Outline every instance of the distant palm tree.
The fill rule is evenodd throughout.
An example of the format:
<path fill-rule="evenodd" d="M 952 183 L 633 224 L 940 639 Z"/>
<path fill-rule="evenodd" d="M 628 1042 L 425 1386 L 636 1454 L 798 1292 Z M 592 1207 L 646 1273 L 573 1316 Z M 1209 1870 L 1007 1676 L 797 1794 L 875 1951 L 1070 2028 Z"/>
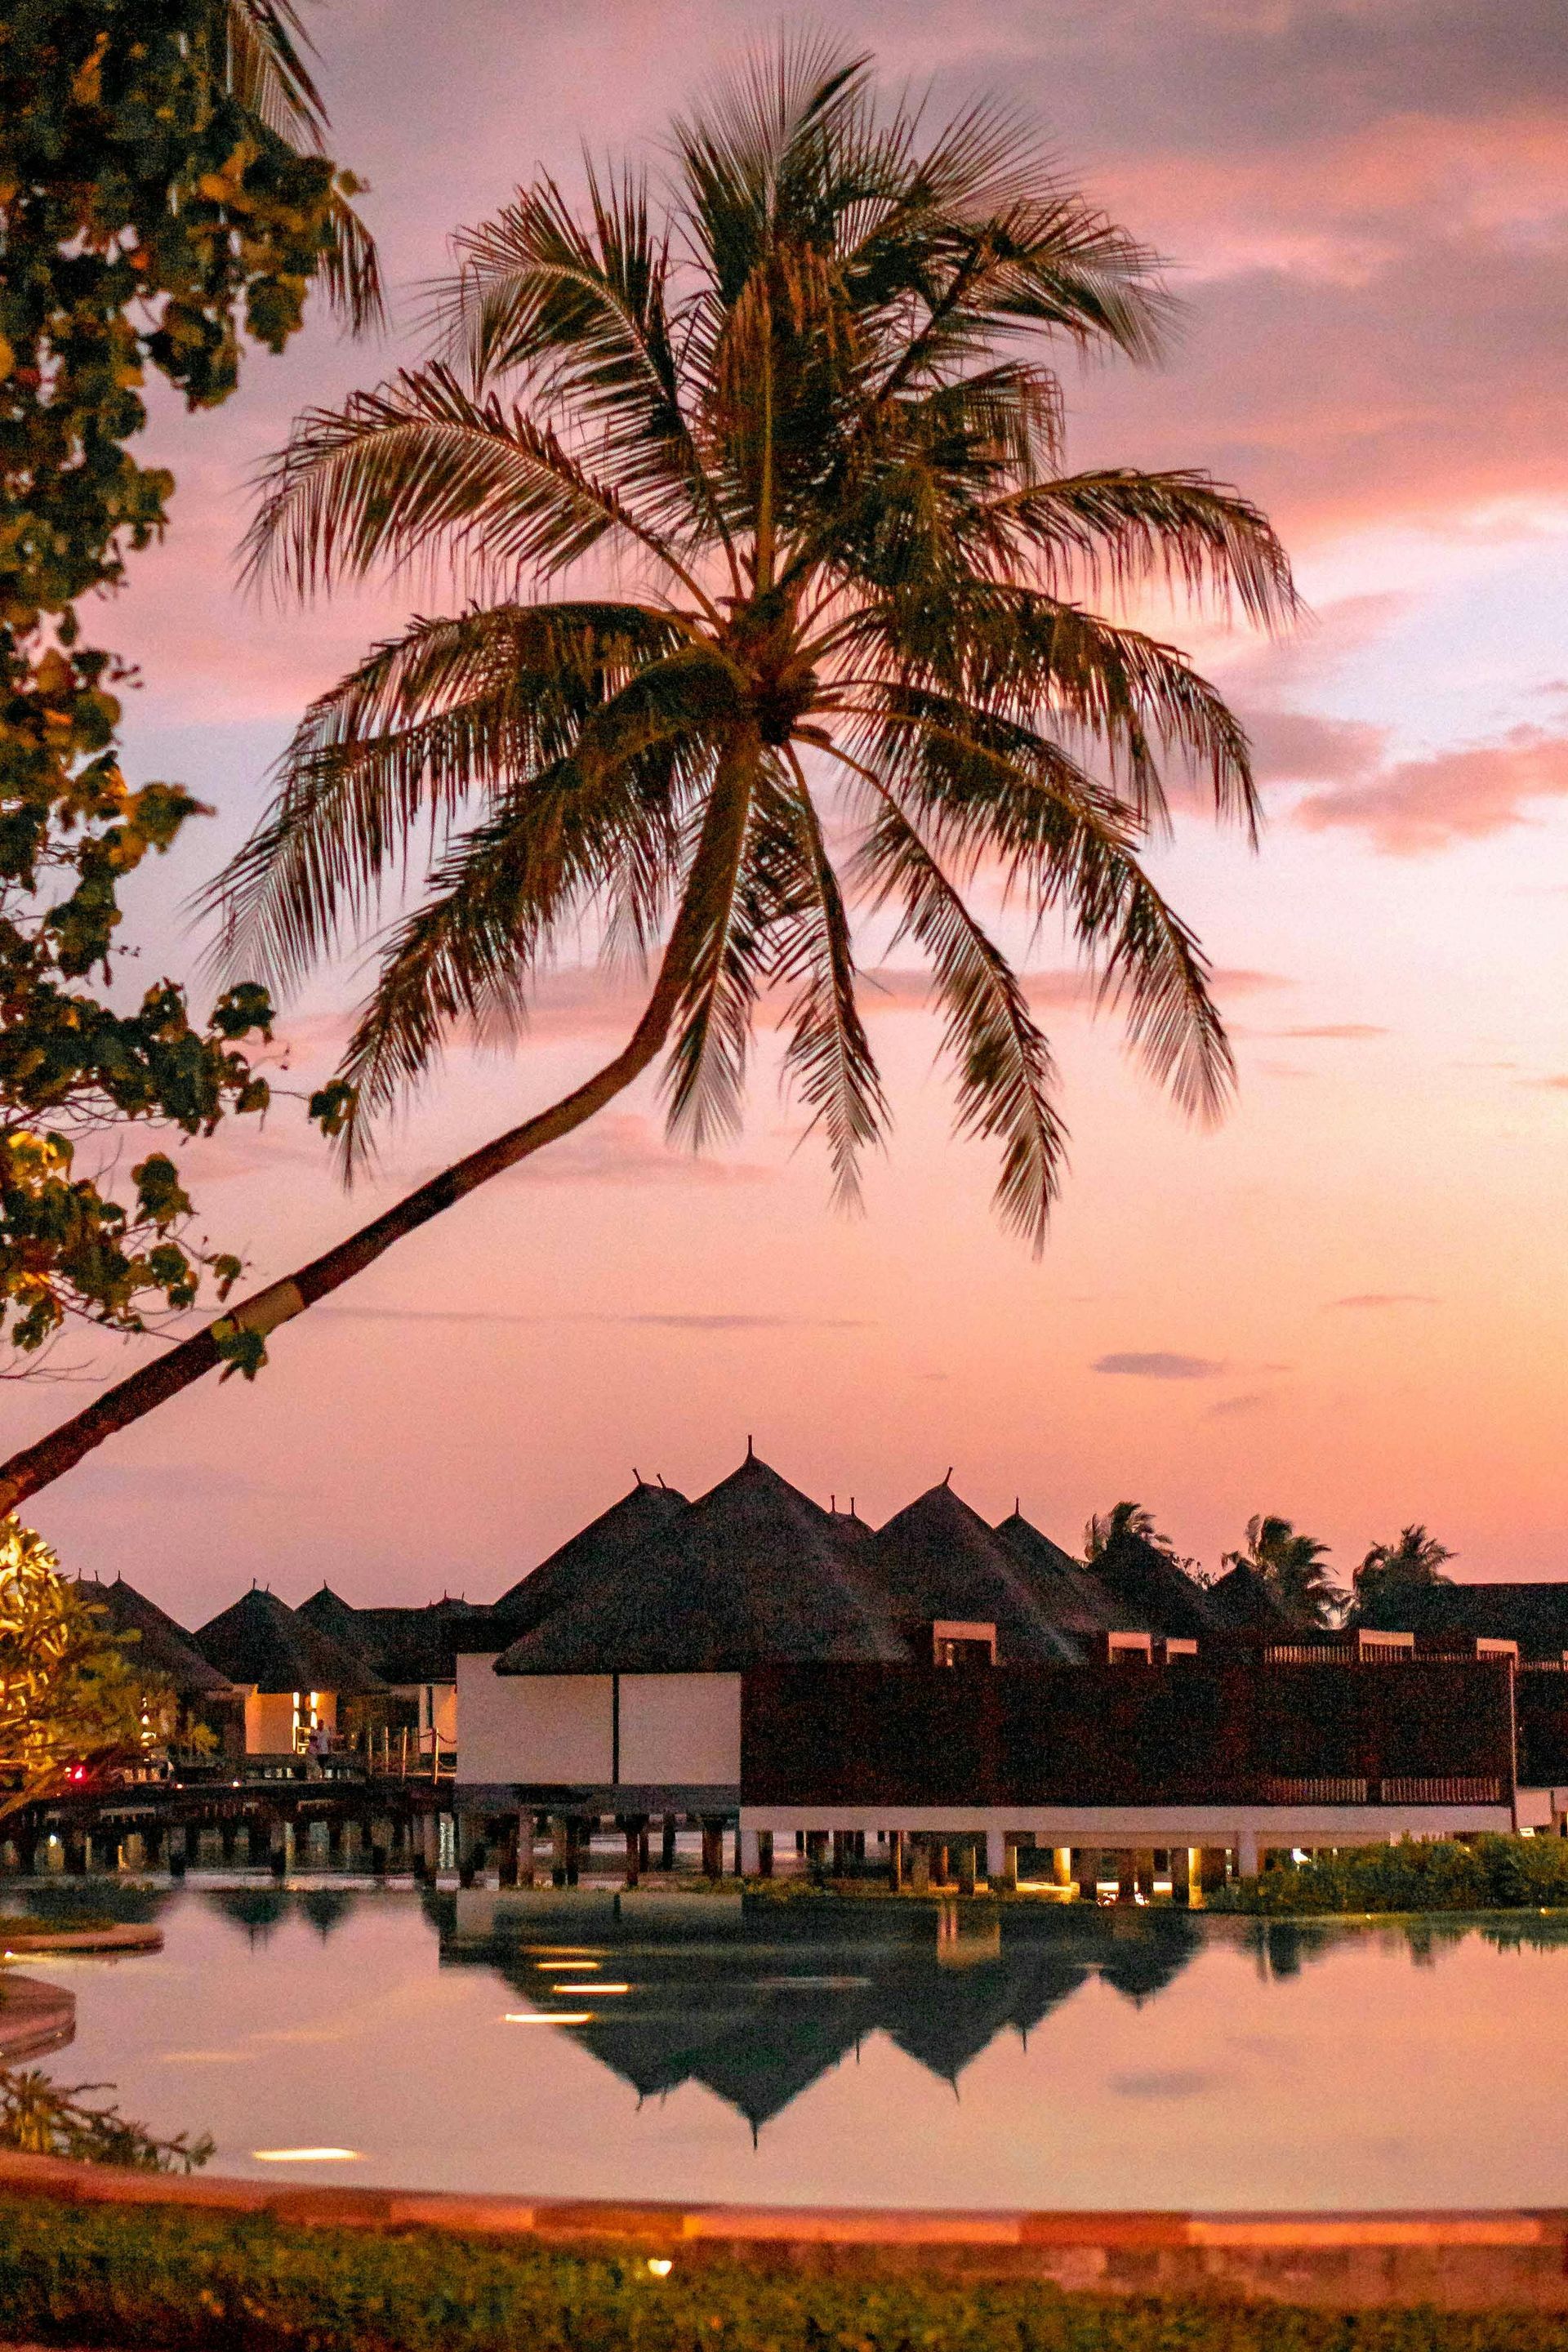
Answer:
<path fill-rule="evenodd" d="M 1167 1538 L 1157 1530 L 1154 1517 L 1149 1510 L 1135 1502 L 1125 1500 L 1114 1504 L 1107 1513 L 1091 1515 L 1084 1528 L 1085 1559 L 1091 1564 L 1102 1557 L 1114 1542 L 1133 1536 L 1150 1544 L 1154 1549 L 1173 1556 L 1173 1549 Z"/>
<path fill-rule="evenodd" d="M 1301 1624 L 1329 1625 L 1334 1622 L 1347 1597 L 1334 1583 L 1324 1563 L 1330 1547 L 1296 1531 L 1293 1523 L 1277 1515 L 1255 1515 L 1247 1523 L 1245 1550 L 1224 1554 L 1226 1567 L 1248 1566 L 1262 1579 L 1276 1603 L 1289 1616 Z"/>
<path fill-rule="evenodd" d="M 610 950 L 655 959 L 646 1006 L 622 1050 L 574 1094 L 431 1180 L 366 1228 L 79 1415 L 68 1458 L 234 1351 L 226 1328 L 261 1338 L 468 1192 L 587 1119 L 661 1057 L 673 1129 L 700 1146 L 735 1121 L 760 998 L 779 1003 L 786 1071 L 826 1139 L 842 1198 L 888 1113 L 859 1006 L 848 901 L 858 898 L 926 960 L 956 1071 L 959 1128 L 1001 1145 L 1000 1210 L 1038 1246 L 1064 1163 L 1052 1058 L 1020 977 L 971 898 L 978 877 L 1016 898 L 1031 924 L 1056 914 L 1152 1072 L 1193 1115 L 1216 1115 L 1235 1074 L 1202 951 L 1139 860 L 1166 824 L 1165 762 L 1204 778 L 1218 814 L 1255 825 L 1247 739 L 1225 700 L 1174 648 L 1118 616 L 1142 584 L 1213 598 L 1271 626 L 1296 610 L 1288 559 L 1258 508 L 1195 471 L 1063 470 L 1063 391 L 1033 343 L 1150 360 L 1170 313 L 1153 256 L 1057 178 L 1014 115 L 981 103 L 940 129 L 877 99 L 868 61 L 805 39 L 760 57 L 674 132 L 674 185 L 661 216 L 631 171 L 592 174 L 582 208 L 544 178 L 458 244 L 458 273 L 436 295 L 433 356 L 337 411 L 307 412 L 271 472 L 249 547 L 255 571 L 301 594 L 384 566 L 455 576 L 467 601 L 384 644 L 309 711 L 285 759 L 276 803 L 214 892 L 226 961 L 287 988 L 370 924 L 416 847 L 435 843 L 427 885 L 393 930 L 346 1059 L 351 1165 L 378 1117 L 428 1073 L 455 1022 L 515 1033 L 543 969 L 591 923 Z M 0 1503 L 37 1484 L 30 1454 L 0 1468 Z"/>
<path fill-rule="evenodd" d="M 1430 1534 L 1425 1523 L 1414 1523 L 1403 1528 L 1397 1542 L 1376 1544 L 1370 1549 L 1353 1576 L 1353 1597 L 1350 1622 L 1374 1624 L 1397 1616 L 1405 1599 L 1450 1584 L 1452 1580 L 1440 1571 L 1456 1554 Z"/>

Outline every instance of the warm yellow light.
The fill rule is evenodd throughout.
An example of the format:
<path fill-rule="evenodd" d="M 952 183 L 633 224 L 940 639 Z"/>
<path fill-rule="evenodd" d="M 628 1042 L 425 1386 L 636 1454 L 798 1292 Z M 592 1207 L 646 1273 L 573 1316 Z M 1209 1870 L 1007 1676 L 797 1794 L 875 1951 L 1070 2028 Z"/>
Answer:
<path fill-rule="evenodd" d="M 572 2012 L 543 2012 L 505 2013 L 501 2021 L 531 2025 L 574 2025 L 591 2021 L 591 2011 Z"/>
<path fill-rule="evenodd" d="M 673 2267 L 672 2261 L 668 2258 L 649 2258 L 647 2266 L 651 2274 L 662 2278 L 669 2274 Z"/>
<path fill-rule="evenodd" d="M 360 2152 L 341 2147 L 307 2147 L 251 2151 L 253 2160 L 271 2162 L 300 2162 L 361 2160 Z"/>
<path fill-rule="evenodd" d="M 600 1982 L 591 1988 L 593 1996 L 626 1994 L 633 1989 L 632 1985 Z M 558 1994 L 580 1992 L 581 1988 L 574 1984 L 552 1985 L 549 1991 Z"/>
<path fill-rule="evenodd" d="M 542 1968 L 552 1968 L 558 1971 L 574 1970 L 579 1971 L 596 1971 L 602 1963 L 595 1959 L 556 1959 L 542 1958 L 536 1964 Z"/>

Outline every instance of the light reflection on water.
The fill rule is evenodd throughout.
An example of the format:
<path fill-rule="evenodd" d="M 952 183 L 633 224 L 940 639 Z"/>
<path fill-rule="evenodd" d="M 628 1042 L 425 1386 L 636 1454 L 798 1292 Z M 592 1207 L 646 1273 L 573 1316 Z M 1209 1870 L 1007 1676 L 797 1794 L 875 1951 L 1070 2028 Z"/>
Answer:
<path fill-rule="evenodd" d="M 289 2174 L 254 2150 L 347 2148 L 356 2180 L 509 2192 L 893 2205 L 1288 2208 L 1568 2204 L 1561 2018 L 1568 1988 L 1568 1923 L 1529 1916 L 1381 1927 L 1190 1919 L 1181 1912 L 896 1906 L 760 1907 L 697 1895 L 422 1894 L 343 1885 L 231 1885 L 163 1894 L 89 1894 L 160 1917 L 164 1952 L 120 1961 L 28 1962 L 78 1995 L 76 2043 L 49 2064 L 61 2080 L 109 2080 L 121 2110 L 159 2133 L 211 2131 L 217 2172 Z M 520 2033 L 516 2022 L 542 2011 L 585 2021 Z"/>

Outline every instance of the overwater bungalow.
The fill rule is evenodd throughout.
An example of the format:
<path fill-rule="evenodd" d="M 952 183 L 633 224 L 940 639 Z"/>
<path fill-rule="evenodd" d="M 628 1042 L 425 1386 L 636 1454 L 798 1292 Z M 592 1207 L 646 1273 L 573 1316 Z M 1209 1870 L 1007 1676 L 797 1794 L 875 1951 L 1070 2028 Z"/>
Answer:
<path fill-rule="evenodd" d="M 386 1695 L 385 1720 L 394 1730 L 409 1729 L 416 1734 L 416 1753 L 431 1758 L 451 1750 L 457 1739 L 456 1659 L 468 1650 L 495 1654 L 498 1643 L 510 1639 L 511 1622 L 500 1608 L 449 1596 L 423 1606 L 354 1607 L 324 1584 L 296 1612 L 302 1619 L 361 1658 L 378 1678 Z"/>
<path fill-rule="evenodd" d="M 118 1576 L 111 1583 L 80 1579 L 77 1589 L 101 1614 L 106 1630 L 132 1638 L 127 1643 L 128 1662 L 152 1704 L 167 1701 L 168 1720 L 158 1727 L 165 1739 L 177 1745 L 182 1733 L 204 1725 L 225 1751 L 238 1752 L 243 1748 L 244 1703 L 243 1692 L 200 1652 L 184 1628 L 136 1589 Z"/>
<path fill-rule="evenodd" d="M 384 1685 L 358 1652 L 333 1639 L 268 1591 L 254 1586 L 240 1600 L 202 1626 L 191 1638 L 204 1657 L 242 1692 L 244 1706 L 244 1751 L 248 1756 L 300 1754 L 314 1732 L 331 1736 L 348 1727 L 344 1704 L 384 1694 Z"/>

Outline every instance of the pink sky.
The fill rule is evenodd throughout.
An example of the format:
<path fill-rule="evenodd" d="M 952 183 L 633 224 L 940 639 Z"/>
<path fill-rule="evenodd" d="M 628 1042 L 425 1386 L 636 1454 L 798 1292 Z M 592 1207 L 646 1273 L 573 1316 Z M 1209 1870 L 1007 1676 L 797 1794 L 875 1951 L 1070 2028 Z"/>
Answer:
<path fill-rule="evenodd" d="M 327 1578 L 355 1601 L 492 1594 L 628 1484 L 634 1466 L 696 1492 L 731 1467 L 749 1434 L 786 1475 L 879 1518 L 944 1472 L 984 1511 L 1023 1508 L 1069 1544 L 1089 1511 L 1132 1495 L 1210 1566 L 1256 1509 L 1279 1510 L 1331 1542 L 1339 1572 L 1410 1517 L 1427 1519 L 1476 1576 L 1568 1574 L 1562 1412 L 1568 1128 L 1568 52 L 1552 0 L 840 0 L 833 27 L 943 101 L 999 90 L 1037 114 L 1068 170 L 1173 260 L 1189 310 L 1184 344 L 1164 371 L 1072 379 L 1073 449 L 1084 460 L 1207 466 L 1264 502 L 1287 537 L 1317 619 L 1287 646 L 1184 630 L 1255 730 L 1271 816 L 1258 856 L 1191 819 L 1159 869 L 1219 966 L 1243 1074 L 1241 1101 L 1217 1134 L 1186 1129 L 1061 982 L 1052 941 L 1027 952 L 1061 1061 L 1074 1166 L 1050 1246 L 1037 1264 L 994 1226 L 986 1153 L 954 1145 L 920 991 L 896 974 L 873 1018 L 899 1126 L 858 1223 L 833 1214 L 824 1162 L 779 1099 L 764 1036 L 745 1136 L 716 1163 L 668 1151 L 650 1091 L 404 1245 L 340 1300 L 282 1335 L 257 1387 L 204 1385 L 110 1445 L 31 1508 L 73 1569 L 129 1577 L 194 1622 L 256 1576 L 294 1600 Z M 242 395 L 214 418 L 159 413 L 152 437 L 179 474 L 174 526 L 103 632 L 145 666 L 129 730 L 136 772 L 177 776 L 218 806 L 137 899 L 142 972 L 195 964 L 177 907 L 246 830 L 299 707 L 407 608 L 394 593 L 300 614 L 258 609 L 233 586 L 247 478 L 303 402 L 331 400 L 415 352 L 416 284 L 442 267 L 446 236 L 544 165 L 570 183 L 582 144 L 655 151 L 668 114 L 777 11 L 739 0 L 579 0 L 572 11 L 342 0 L 319 21 L 338 153 L 364 175 L 402 320 L 386 350 L 345 349 L 320 322 L 283 362 L 254 360 Z M 568 978 L 514 1060 L 458 1055 L 390 1148 L 386 1181 L 400 1184 L 542 1103 L 602 1056 L 622 1004 Z M 209 1231 L 278 1274 L 358 1219 L 379 1191 L 344 1200 L 288 1104 L 270 1122 L 184 1155 Z M 300 1073 L 329 1064 L 353 979 L 340 975 L 292 1021 Z M 85 1387 L 6 1387 L 17 1441 L 75 1408 Z M 76 1342 L 83 1372 L 132 1360 Z"/>

